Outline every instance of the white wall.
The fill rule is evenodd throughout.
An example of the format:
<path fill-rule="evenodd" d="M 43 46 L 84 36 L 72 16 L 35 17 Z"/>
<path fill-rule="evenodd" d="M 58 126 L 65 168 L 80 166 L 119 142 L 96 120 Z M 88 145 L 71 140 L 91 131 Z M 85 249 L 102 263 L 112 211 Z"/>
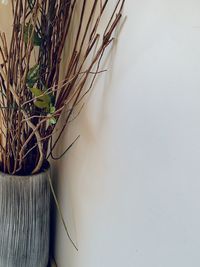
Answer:
<path fill-rule="evenodd" d="M 65 139 L 66 145 L 80 133 L 82 137 L 60 163 L 57 187 L 60 197 L 60 202 L 73 239 L 77 242 L 79 249 L 78 254 L 70 244 L 58 219 L 57 225 L 56 246 L 55 255 L 58 267 L 196 267 L 200 266 L 199 248 L 200 244 L 200 118 L 200 2 L 196 0 L 127 0 L 124 13 L 128 16 L 126 23 L 110 58 L 111 70 L 99 79 L 87 105 L 79 119 L 72 125 Z"/>
<path fill-rule="evenodd" d="M 9 44 L 11 32 L 12 26 L 12 12 L 11 3 L 10 1 L 8 5 L 6 5 L 0 4 L 0 32 L 4 32 L 6 33 L 7 41 Z M 1 61 L 1 56 L 0 59 Z"/>

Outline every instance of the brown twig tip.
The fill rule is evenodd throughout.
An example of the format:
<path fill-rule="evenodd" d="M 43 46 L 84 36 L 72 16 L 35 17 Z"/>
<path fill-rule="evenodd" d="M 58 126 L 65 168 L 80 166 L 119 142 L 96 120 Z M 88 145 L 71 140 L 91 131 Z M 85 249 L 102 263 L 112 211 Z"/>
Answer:
<path fill-rule="evenodd" d="M 103 0 L 85 0 L 81 1 L 73 0 L 37 0 L 33 1 L 25 0 L 14 0 L 11 6 L 13 17 L 13 24 L 11 38 L 9 45 L 5 33 L 0 33 L 0 155 L 1 167 L 4 172 L 16 174 L 29 174 L 39 172 L 50 154 L 55 159 L 60 159 L 72 145 L 58 157 L 53 156 L 53 152 L 68 124 L 77 117 L 82 109 L 82 101 L 91 89 L 97 76 L 106 70 L 101 70 L 101 61 L 107 48 L 113 40 L 115 30 L 121 19 L 124 0 L 117 0 L 113 8 L 113 1 Z M 53 137 L 58 129 L 57 124 L 62 116 L 66 117 L 64 123 L 55 138 Z M 106 11 L 111 10 L 109 18 Z M 64 51 L 67 46 L 67 53 Z"/>

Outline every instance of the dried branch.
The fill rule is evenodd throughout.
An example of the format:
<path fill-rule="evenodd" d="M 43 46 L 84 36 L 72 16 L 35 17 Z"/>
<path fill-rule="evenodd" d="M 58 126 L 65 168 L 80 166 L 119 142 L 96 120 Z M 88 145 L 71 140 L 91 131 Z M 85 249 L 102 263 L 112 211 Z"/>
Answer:
<path fill-rule="evenodd" d="M 120 21 L 124 0 L 117 0 L 105 26 L 105 10 L 109 7 L 110 0 L 84 0 L 80 1 L 74 0 L 37 0 L 33 1 L 23 0 L 12 0 L 12 6 L 13 22 L 11 40 L 8 44 L 5 32 L 0 34 L 0 152 L 1 169 L 5 172 L 15 174 L 29 174 L 39 172 L 50 155 L 55 159 L 60 159 L 73 144 L 74 142 L 58 157 L 53 156 L 53 152 L 68 124 L 78 116 L 82 109 L 81 103 L 93 86 L 97 76 L 106 70 L 101 70 L 101 62 L 107 48 L 113 42 L 113 33 Z M 57 125 L 62 115 L 66 118 L 60 129 Z M 64 49 L 65 45 L 69 48 L 65 57 Z M 81 104 L 79 111 L 73 116 L 79 104 Z M 105 28 L 101 29 L 101 22 L 104 22 Z M 58 133 L 57 138 L 53 139 L 54 133 Z M 78 8 L 80 12 L 76 12 Z"/>

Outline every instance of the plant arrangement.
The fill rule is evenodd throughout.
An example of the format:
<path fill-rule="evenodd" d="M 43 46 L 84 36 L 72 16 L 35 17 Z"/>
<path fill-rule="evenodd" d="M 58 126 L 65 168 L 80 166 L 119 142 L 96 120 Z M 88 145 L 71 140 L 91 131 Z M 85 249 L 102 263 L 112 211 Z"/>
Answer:
<path fill-rule="evenodd" d="M 80 114 L 82 107 L 82 102 L 85 96 L 91 89 L 98 74 L 101 73 L 100 64 L 106 49 L 114 40 L 113 33 L 122 16 L 121 12 L 125 1 L 117 0 L 109 17 L 105 14 L 108 6 L 114 1 L 103 0 L 12 0 L 2 0 L 1 4 L 8 4 L 12 11 L 13 18 L 11 39 L 8 43 L 6 33 L 0 32 L 0 152 L 1 172 L 18 175 L 26 175 L 38 173 L 44 168 L 49 157 L 55 159 L 54 150 L 69 122 Z M 58 122 L 63 115 L 65 119 L 64 123 L 58 127 Z M 99 31 L 99 26 L 104 22 L 104 30 Z M 77 6 L 81 12 L 76 12 Z M 65 46 L 67 51 L 65 56 L 64 50 Z M 68 52 L 67 46 L 71 47 Z"/>

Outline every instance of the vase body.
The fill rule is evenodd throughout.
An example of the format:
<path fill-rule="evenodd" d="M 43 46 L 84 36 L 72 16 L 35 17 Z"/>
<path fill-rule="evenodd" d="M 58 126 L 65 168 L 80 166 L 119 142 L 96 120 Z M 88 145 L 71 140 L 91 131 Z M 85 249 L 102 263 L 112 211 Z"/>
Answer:
<path fill-rule="evenodd" d="M 14 176 L 2 173 L 0 173 L 0 267 L 47 267 L 49 255 L 49 240 L 50 218 L 50 190 L 48 178 L 48 169 L 47 171 L 31 176 Z"/>

